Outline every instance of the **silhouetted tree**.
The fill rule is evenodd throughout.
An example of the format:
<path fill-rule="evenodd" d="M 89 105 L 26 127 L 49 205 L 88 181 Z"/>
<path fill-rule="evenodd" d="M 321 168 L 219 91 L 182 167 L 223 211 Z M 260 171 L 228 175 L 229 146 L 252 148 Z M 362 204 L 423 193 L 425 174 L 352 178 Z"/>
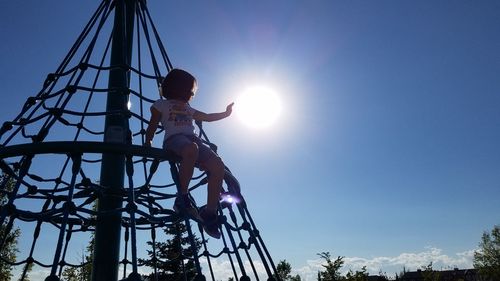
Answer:
<path fill-rule="evenodd" d="M 384 272 L 381 270 L 379 270 L 379 275 L 378 275 L 381 279 L 385 280 L 389 280 L 389 277 L 388 277 L 386 272 Z"/>
<path fill-rule="evenodd" d="M 366 269 L 366 266 L 363 266 L 361 270 L 362 271 L 356 271 L 354 272 L 351 270 L 350 269 L 346 275 L 345 280 L 350 281 L 366 281 L 368 278 L 368 273 Z"/>
<path fill-rule="evenodd" d="M 290 263 L 289 263 L 285 260 L 281 260 L 278 264 L 276 268 L 277 274 L 279 276 L 274 275 L 274 276 L 276 280 L 289 281 L 301 281 L 301 277 L 298 274 L 294 276 L 291 275 L 292 268 Z"/>
<path fill-rule="evenodd" d="M 158 281 L 176 281 L 191 280 L 196 276 L 196 268 L 192 257 L 197 254 L 201 246 L 200 238 L 194 237 L 195 243 L 195 250 L 191 246 L 190 239 L 187 233 L 187 229 L 184 223 L 180 222 L 165 228 L 162 230 L 171 238 L 164 242 L 155 242 L 156 254 L 152 250 L 148 250 L 149 259 L 140 259 L 139 262 L 141 265 L 145 265 L 152 268 L 156 268 Z M 154 272 L 149 275 L 151 280 L 154 280 Z M 148 245 L 153 246 L 153 242 L 149 240 Z"/>
<path fill-rule="evenodd" d="M 11 263 L 16 261 L 16 257 L 18 250 L 17 245 L 20 234 L 20 230 L 16 228 L 11 229 L 8 233 L 5 225 L 0 225 L 0 280 L 9 280 L 12 276 L 12 267 Z M 0 177 L 0 182 L 5 184 L 0 192 L 0 206 L 3 207 L 7 204 L 8 200 L 7 193 L 13 190 L 14 183 L 11 179 L 7 178 L 8 176 L 3 173 Z"/>
<path fill-rule="evenodd" d="M 20 234 L 20 229 L 11 230 L 9 234 L 5 233 L 5 227 L 0 225 L 0 238 L 5 240 L 2 245 L 2 248 L 0 248 L 0 280 L 8 280 L 12 277 L 11 270 L 12 272 L 12 267 L 11 263 L 16 261 L 16 255 L 18 251 L 17 246 L 17 240 Z"/>
<path fill-rule="evenodd" d="M 325 269 L 325 271 L 320 271 L 318 275 L 318 281 L 338 281 L 343 279 L 340 273 L 340 270 L 344 263 L 343 258 L 344 260 L 344 257 L 338 256 L 336 260 L 334 261 L 331 260 L 331 256 L 329 252 L 321 252 L 323 253 L 318 253 L 319 256 L 325 260 L 327 264 L 326 265 L 322 265 Z"/>
<path fill-rule="evenodd" d="M 422 268 L 422 276 L 424 281 L 439 281 L 440 279 L 440 272 L 438 271 L 433 270 L 432 262 L 430 262 L 427 266 L 423 267 Z"/>
<path fill-rule="evenodd" d="M 281 260 L 278 264 L 276 268 L 277 274 L 279 276 L 275 276 L 275 279 L 285 281 L 290 279 L 291 277 L 290 272 L 291 274 L 291 265 L 285 260 Z"/>
<path fill-rule="evenodd" d="M 482 236 L 481 242 L 479 243 L 480 249 L 474 253 L 474 266 L 480 273 L 484 277 L 493 280 L 500 280 L 500 225 L 496 225 L 489 234 L 486 230 Z"/>
<path fill-rule="evenodd" d="M 395 275 L 396 280 L 400 280 L 398 279 L 403 276 L 408 272 L 405 266 L 404 265 L 403 270 L 398 274 L 397 272 Z"/>
<path fill-rule="evenodd" d="M 80 281 L 80 275 L 78 271 L 78 268 L 72 267 L 67 267 L 63 270 L 62 275 L 62 280 L 67 281 Z"/>
<path fill-rule="evenodd" d="M 62 280 L 67 281 L 90 281 L 91 279 L 92 262 L 93 252 L 94 237 L 92 237 L 87 248 L 85 253 L 82 253 L 81 262 L 79 267 L 75 267 L 69 266 L 65 267 L 62 273 Z"/>

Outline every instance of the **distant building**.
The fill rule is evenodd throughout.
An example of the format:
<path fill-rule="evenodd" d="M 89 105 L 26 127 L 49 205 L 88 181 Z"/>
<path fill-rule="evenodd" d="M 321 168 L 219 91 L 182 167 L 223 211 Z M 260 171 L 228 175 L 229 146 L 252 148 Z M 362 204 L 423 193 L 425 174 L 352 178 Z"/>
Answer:
<path fill-rule="evenodd" d="M 366 281 L 388 281 L 388 279 L 382 276 L 367 276 L 367 277 Z"/>
<path fill-rule="evenodd" d="M 434 274 L 430 280 L 449 281 L 490 281 L 480 277 L 479 272 L 475 269 L 464 269 L 464 270 L 455 268 L 457 269 L 452 270 L 436 271 L 432 271 L 432 273 L 420 270 L 415 271 L 411 272 L 407 272 L 396 280 L 403 281 L 424 281 L 427 273 Z"/>

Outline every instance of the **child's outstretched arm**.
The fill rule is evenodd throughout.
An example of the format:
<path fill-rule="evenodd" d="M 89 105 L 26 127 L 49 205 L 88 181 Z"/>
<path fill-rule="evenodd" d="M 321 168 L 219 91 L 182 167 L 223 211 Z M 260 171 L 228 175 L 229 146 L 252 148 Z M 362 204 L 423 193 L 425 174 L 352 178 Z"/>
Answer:
<path fill-rule="evenodd" d="M 150 147 L 153 138 L 161 118 L 161 113 L 156 109 L 152 107 L 151 108 L 151 116 L 148 127 L 147 126 L 146 133 L 146 137 L 144 145 Z"/>
<path fill-rule="evenodd" d="M 198 121 L 203 121 L 208 122 L 217 121 L 225 118 L 231 115 L 234 102 L 233 102 L 226 107 L 226 111 L 225 112 L 215 113 L 207 113 L 209 114 L 199 111 L 195 111 L 193 118 L 194 119 Z"/>

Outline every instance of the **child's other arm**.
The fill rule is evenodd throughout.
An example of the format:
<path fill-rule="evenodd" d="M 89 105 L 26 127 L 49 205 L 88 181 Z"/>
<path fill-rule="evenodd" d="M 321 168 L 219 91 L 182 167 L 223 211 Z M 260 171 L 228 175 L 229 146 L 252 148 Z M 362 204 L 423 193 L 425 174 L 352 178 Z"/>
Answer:
<path fill-rule="evenodd" d="M 151 116 L 148 127 L 147 126 L 146 133 L 146 137 L 144 145 L 150 147 L 153 138 L 161 118 L 161 113 L 156 109 L 152 107 L 151 108 Z"/>
<path fill-rule="evenodd" d="M 193 118 L 194 119 L 198 121 L 203 121 L 208 122 L 217 121 L 225 118 L 231 115 L 234 102 L 233 102 L 226 107 L 226 111 L 225 112 L 215 113 L 207 113 L 209 114 L 199 111 L 195 111 Z"/>

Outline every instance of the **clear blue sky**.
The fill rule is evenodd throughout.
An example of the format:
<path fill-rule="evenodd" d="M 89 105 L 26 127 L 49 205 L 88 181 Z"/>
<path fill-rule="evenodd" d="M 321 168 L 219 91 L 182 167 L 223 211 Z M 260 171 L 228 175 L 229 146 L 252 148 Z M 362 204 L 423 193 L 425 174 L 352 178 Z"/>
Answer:
<path fill-rule="evenodd" d="M 433 261 L 438 268 L 450 266 L 471 267 L 470 251 L 476 249 L 482 233 L 500 222 L 500 1 L 488 1 L 160 1 L 149 0 L 149 8 L 174 66 L 190 70 L 199 80 L 200 90 L 192 105 L 206 111 L 222 111 L 244 85 L 263 84 L 273 86 L 284 103 L 283 115 L 276 125 L 266 130 L 251 130 L 234 118 L 206 126 L 211 139 L 219 145 L 222 157 L 239 179 L 250 210 L 275 260 L 287 259 L 298 274 L 314 279 L 318 252 L 330 251 L 333 255 L 344 255 L 353 269 L 367 263 L 374 274 L 380 269 L 391 275 L 401 270 L 404 262 L 411 270 Z M 47 73 L 55 70 L 97 6 L 98 1 L 0 1 L 0 43 L 1 122 L 11 120 L 20 110 L 25 100 L 39 91 Z"/>

